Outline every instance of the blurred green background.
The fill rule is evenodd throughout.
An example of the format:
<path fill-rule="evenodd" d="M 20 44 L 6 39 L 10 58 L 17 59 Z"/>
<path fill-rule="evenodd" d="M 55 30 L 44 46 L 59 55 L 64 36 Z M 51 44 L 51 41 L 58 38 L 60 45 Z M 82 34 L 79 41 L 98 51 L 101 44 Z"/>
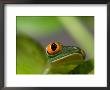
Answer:
<path fill-rule="evenodd" d="M 44 73 L 46 68 L 47 68 L 48 62 L 45 51 L 45 47 L 53 40 L 61 42 L 64 45 L 77 46 L 83 49 L 86 53 L 86 60 L 94 60 L 94 16 L 16 16 L 16 31 L 17 29 L 16 38 L 16 49 L 17 47 L 16 54 L 17 54 L 16 61 L 16 73 L 19 74 L 42 74 Z"/>

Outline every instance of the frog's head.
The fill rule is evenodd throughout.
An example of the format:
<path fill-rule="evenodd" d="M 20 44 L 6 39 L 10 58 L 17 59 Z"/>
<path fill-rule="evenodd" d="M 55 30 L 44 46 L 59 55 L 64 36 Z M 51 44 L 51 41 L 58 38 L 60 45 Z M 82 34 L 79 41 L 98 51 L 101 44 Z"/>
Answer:
<path fill-rule="evenodd" d="M 80 59 L 85 59 L 85 52 L 81 49 L 75 46 L 65 46 L 58 42 L 54 41 L 55 42 L 52 42 L 49 44 L 48 45 L 46 48 L 46 51 L 49 62 L 52 62 L 50 63 L 55 62 L 61 62 L 65 60 L 69 60 L 68 59 L 71 58 L 74 60 L 78 60 L 76 59 L 80 60 L 78 59 L 82 60 Z M 67 59 L 63 59 L 66 58 L 67 58 Z"/>

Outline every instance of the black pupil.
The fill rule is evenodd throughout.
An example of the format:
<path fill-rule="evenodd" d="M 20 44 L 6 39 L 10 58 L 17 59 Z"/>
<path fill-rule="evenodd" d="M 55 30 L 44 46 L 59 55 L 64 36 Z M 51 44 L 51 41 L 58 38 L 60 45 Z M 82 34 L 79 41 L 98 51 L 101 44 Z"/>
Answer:
<path fill-rule="evenodd" d="M 57 46 L 54 42 L 51 46 L 51 48 L 54 52 L 56 50 Z"/>

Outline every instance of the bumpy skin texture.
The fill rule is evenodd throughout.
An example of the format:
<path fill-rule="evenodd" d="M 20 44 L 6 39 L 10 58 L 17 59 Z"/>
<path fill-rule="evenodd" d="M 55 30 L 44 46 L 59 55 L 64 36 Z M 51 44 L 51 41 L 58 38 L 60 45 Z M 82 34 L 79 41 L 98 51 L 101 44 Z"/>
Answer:
<path fill-rule="evenodd" d="M 46 49 L 47 56 L 50 68 L 48 74 L 54 74 L 52 73 L 57 74 L 66 74 L 73 70 L 75 68 L 80 64 L 84 62 L 85 60 L 85 52 L 81 49 L 79 47 L 73 46 L 64 46 L 61 44 L 59 42 L 59 45 L 61 45 L 61 50 L 58 52 L 54 54 L 50 54 L 48 53 L 48 49 Z M 50 45 L 53 43 L 48 44 Z M 55 43 L 57 42 L 52 42 Z"/>
<path fill-rule="evenodd" d="M 71 55 L 76 55 L 74 56 L 78 55 L 77 56 L 76 60 L 77 58 L 81 59 L 85 59 L 85 52 L 81 49 L 77 47 L 73 46 L 63 46 L 62 44 L 62 50 L 59 52 L 53 55 L 51 55 L 47 53 L 47 56 L 50 63 L 60 60 L 64 60 L 62 59 L 68 57 Z"/>

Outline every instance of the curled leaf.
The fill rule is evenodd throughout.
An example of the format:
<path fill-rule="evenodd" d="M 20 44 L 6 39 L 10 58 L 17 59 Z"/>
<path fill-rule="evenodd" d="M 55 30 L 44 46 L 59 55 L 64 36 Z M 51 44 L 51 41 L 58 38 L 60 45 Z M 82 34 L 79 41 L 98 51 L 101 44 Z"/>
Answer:
<path fill-rule="evenodd" d="M 40 74 L 44 72 L 47 62 L 47 61 L 44 50 L 41 45 L 37 42 L 34 41 L 30 38 L 24 35 L 17 35 L 16 40 L 16 74 Z"/>
<path fill-rule="evenodd" d="M 94 72 L 94 61 L 92 60 L 88 60 L 84 62 L 79 65 L 70 72 L 68 73 L 73 74 L 93 74 Z"/>

